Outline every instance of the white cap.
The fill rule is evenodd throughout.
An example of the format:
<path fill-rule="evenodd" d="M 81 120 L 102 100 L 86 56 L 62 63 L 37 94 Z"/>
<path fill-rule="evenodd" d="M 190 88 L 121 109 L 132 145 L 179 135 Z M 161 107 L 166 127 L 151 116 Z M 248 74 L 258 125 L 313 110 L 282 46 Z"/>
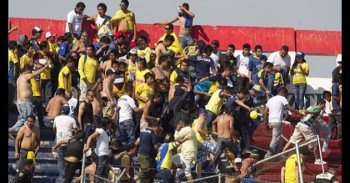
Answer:
<path fill-rule="evenodd" d="M 129 53 L 132 54 L 136 54 L 137 52 L 138 51 L 134 48 L 130 49 Z"/>
<path fill-rule="evenodd" d="M 337 54 L 336 61 L 337 62 L 342 62 L 342 54 Z"/>
<path fill-rule="evenodd" d="M 46 65 L 47 61 L 46 59 L 39 59 L 38 63 L 42 65 Z"/>
<path fill-rule="evenodd" d="M 242 159 L 240 158 L 235 158 L 234 162 L 235 164 L 238 163 L 242 163 Z"/>
<path fill-rule="evenodd" d="M 52 36 L 56 36 L 56 34 L 51 32 L 47 32 L 45 36 L 47 38 L 51 37 Z"/>

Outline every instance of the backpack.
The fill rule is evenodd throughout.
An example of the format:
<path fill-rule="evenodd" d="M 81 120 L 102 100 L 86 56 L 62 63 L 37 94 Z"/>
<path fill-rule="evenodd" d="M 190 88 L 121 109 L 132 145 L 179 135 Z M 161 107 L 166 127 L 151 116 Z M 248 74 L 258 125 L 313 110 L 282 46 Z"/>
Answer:
<path fill-rule="evenodd" d="M 98 39 L 101 38 L 103 36 L 107 35 L 108 31 L 106 25 L 105 25 L 111 18 L 110 16 L 106 15 L 106 17 L 100 26 L 97 26 L 96 29 L 97 33 L 96 31 L 96 40 L 100 40 Z"/>

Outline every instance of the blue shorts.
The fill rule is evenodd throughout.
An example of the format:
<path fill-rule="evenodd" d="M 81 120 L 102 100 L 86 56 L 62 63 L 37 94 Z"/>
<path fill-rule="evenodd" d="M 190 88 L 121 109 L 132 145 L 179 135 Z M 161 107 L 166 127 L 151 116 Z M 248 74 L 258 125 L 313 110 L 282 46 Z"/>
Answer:
<path fill-rule="evenodd" d="M 212 154 L 216 154 L 218 151 L 218 146 L 215 144 L 211 142 L 207 141 L 203 141 L 203 142 L 198 149 L 197 158 L 198 162 L 205 162 L 208 154 L 210 153 Z"/>

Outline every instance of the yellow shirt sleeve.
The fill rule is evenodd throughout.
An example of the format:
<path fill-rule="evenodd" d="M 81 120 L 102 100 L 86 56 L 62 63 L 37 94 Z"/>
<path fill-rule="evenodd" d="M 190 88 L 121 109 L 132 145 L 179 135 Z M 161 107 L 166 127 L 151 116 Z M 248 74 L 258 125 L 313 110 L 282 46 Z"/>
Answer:
<path fill-rule="evenodd" d="M 85 66 L 84 59 L 85 55 L 82 55 L 79 60 L 78 65 L 78 71 L 81 79 L 86 77 L 84 73 L 84 64 Z"/>
<path fill-rule="evenodd" d="M 171 73 L 170 77 L 170 81 L 175 83 L 178 76 L 176 71 L 175 70 Z"/>

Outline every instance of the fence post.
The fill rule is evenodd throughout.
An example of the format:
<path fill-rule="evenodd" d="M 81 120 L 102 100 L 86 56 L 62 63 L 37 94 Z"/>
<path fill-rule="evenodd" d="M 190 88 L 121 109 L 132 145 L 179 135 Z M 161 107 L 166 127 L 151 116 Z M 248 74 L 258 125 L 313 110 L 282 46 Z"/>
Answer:
<path fill-rule="evenodd" d="M 323 161 L 322 152 L 321 148 L 319 135 L 317 135 L 317 138 L 319 150 L 319 153 L 320 157 L 322 163 Z M 323 163 L 321 164 L 322 168 L 322 173 L 325 173 L 324 168 L 324 164 Z"/>
<path fill-rule="evenodd" d="M 221 173 L 219 173 L 218 176 L 218 183 L 221 183 Z"/>
<path fill-rule="evenodd" d="M 80 183 L 84 183 L 85 181 L 85 165 L 86 157 L 86 153 L 83 153 L 82 163 L 81 174 L 80 178 L 81 177 Z M 84 150 L 86 148 L 86 144 L 84 144 Z"/>
<path fill-rule="evenodd" d="M 298 166 L 298 170 L 299 174 L 300 182 L 304 182 L 303 178 L 303 174 L 301 164 L 299 149 L 299 144 L 297 143 L 295 143 L 296 148 L 297 160 Z"/>

